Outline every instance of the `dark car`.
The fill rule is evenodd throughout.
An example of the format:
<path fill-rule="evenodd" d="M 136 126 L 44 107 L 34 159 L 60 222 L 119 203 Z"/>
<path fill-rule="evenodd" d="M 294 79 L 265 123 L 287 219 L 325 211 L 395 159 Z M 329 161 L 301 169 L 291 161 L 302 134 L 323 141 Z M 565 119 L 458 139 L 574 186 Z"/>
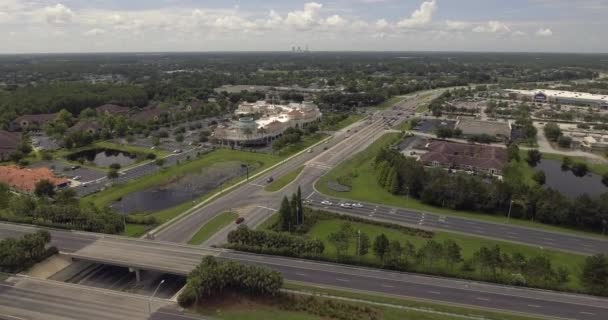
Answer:
<path fill-rule="evenodd" d="M 269 177 L 266 181 L 268 183 L 272 183 L 274 181 L 273 177 Z"/>
<path fill-rule="evenodd" d="M 235 222 L 237 225 L 242 223 L 242 221 L 243 223 L 245 219 L 242 217 L 240 217 L 236 219 Z"/>

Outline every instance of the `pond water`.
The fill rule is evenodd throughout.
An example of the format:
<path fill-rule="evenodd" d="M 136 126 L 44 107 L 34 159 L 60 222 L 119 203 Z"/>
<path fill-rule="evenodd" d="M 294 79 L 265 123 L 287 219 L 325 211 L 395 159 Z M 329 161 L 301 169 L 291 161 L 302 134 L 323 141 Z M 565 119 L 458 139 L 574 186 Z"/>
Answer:
<path fill-rule="evenodd" d="M 240 162 L 228 162 L 221 164 L 215 165 L 196 174 L 192 174 L 181 177 L 165 185 L 144 190 L 132 193 L 123 197 L 121 201 L 114 202 L 111 207 L 121 213 L 126 214 L 138 212 L 154 212 L 167 209 L 195 199 L 214 190 L 226 182 L 237 177 L 246 175 L 246 168 L 242 167 Z M 258 166 L 250 165 L 250 173 Z"/>
<path fill-rule="evenodd" d="M 544 159 L 534 168 L 537 170 L 544 170 L 546 177 L 546 182 L 545 186 L 559 191 L 570 198 L 574 198 L 585 193 L 591 195 L 599 195 L 608 192 L 608 188 L 603 184 L 601 176 L 593 173 L 589 173 L 583 177 L 577 177 L 569 170 L 562 170 L 560 162 L 553 160 L 548 160 Z"/>
<path fill-rule="evenodd" d="M 118 150 L 102 148 L 98 148 L 96 149 L 90 149 L 71 154 L 67 156 L 67 160 L 78 162 L 83 159 L 86 162 L 92 163 L 96 166 L 101 167 L 108 167 L 112 164 L 117 163 L 123 167 L 131 165 L 137 161 L 137 155 L 131 153 Z"/>

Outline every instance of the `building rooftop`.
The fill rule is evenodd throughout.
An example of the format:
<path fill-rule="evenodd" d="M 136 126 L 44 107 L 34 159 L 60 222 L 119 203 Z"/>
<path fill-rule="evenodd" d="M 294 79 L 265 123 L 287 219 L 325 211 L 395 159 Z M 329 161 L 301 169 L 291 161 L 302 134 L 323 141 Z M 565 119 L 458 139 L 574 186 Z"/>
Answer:
<path fill-rule="evenodd" d="M 577 92 L 557 90 L 547 90 L 543 89 L 531 90 L 524 90 L 508 89 L 507 91 L 519 94 L 532 96 L 541 93 L 545 94 L 548 97 L 567 99 L 575 99 L 591 101 L 605 102 L 608 103 L 608 95 L 601 95 L 582 92 Z"/>
<path fill-rule="evenodd" d="M 68 179 L 56 177 L 50 169 L 44 167 L 42 168 L 20 168 L 16 166 L 0 166 L 0 182 L 8 185 L 12 188 L 21 192 L 30 193 L 34 191 L 37 183 L 42 180 L 47 180 L 57 187 L 65 186 L 70 183 Z"/>
<path fill-rule="evenodd" d="M 511 137 L 511 127 L 510 123 L 506 122 L 488 121 L 469 119 L 464 118 L 459 120 L 456 125 L 456 128 L 461 130 L 464 135 L 477 135 L 486 134 L 492 136 L 498 136 Z"/>
<path fill-rule="evenodd" d="M 428 152 L 422 155 L 420 160 L 424 162 L 437 162 L 441 164 L 453 167 L 465 167 L 469 166 L 482 169 L 491 170 L 489 169 L 503 170 L 507 163 L 508 158 L 506 149 L 497 147 L 471 144 L 466 144 L 435 140 L 429 143 L 428 148 Z"/>

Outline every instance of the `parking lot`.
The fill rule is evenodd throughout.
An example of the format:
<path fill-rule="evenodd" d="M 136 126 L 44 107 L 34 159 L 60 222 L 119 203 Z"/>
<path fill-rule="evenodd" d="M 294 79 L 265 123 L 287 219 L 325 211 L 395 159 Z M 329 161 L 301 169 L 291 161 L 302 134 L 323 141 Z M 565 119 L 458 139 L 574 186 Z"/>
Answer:
<path fill-rule="evenodd" d="M 90 168 L 72 164 L 58 160 L 53 160 L 49 161 L 44 161 L 36 163 L 30 167 L 34 168 L 47 167 L 51 169 L 56 175 L 68 177 L 70 179 L 74 179 L 79 181 L 84 182 L 95 180 L 106 176 L 106 172 L 102 170 Z"/>
<path fill-rule="evenodd" d="M 419 123 L 413 130 L 419 131 L 423 133 L 433 133 L 437 128 L 441 127 L 445 128 L 454 129 L 456 125 L 456 121 L 452 120 L 430 119 L 422 119 Z"/>

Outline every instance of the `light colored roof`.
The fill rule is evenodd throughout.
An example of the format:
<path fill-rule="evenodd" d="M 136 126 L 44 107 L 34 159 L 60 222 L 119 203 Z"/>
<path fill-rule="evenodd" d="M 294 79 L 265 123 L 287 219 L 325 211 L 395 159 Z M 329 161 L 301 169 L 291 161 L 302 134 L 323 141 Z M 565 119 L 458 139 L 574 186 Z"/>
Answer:
<path fill-rule="evenodd" d="M 531 96 L 541 93 L 545 94 L 548 97 L 567 99 L 572 99 L 590 101 L 604 102 L 604 103 L 608 102 L 608 95 L 601 95 L 582 92 L 577 92 L 557 90 L 547 90 L 543 89 L 531 90 L 523 90 L 509 89 L 506 91 Z"/>
<path fill-rule="evenodd" d="M 24 168 L 24 169 L 14 166 L 0 166 L 0 182 L 4 183 L 17 190 L 30 193 L 33 192 L 37 183 L 42 180 L 47 180 L 56 186 L 66 185 L 69 181 L 68 179 L 56 177 L 52 171 L 46 167 L 38 168 Z"/>
<path fill-rule="evenodd" d="M 469 119 L 462 119 L 457 122 L 456 128 L 460 129 L 464 135 L 478 135 L 485 134 L 493 136 L 499 135 L 507 137 L 511 137 L 511 127 L 509 123 L 505 122 L 486 121 Z"/>

